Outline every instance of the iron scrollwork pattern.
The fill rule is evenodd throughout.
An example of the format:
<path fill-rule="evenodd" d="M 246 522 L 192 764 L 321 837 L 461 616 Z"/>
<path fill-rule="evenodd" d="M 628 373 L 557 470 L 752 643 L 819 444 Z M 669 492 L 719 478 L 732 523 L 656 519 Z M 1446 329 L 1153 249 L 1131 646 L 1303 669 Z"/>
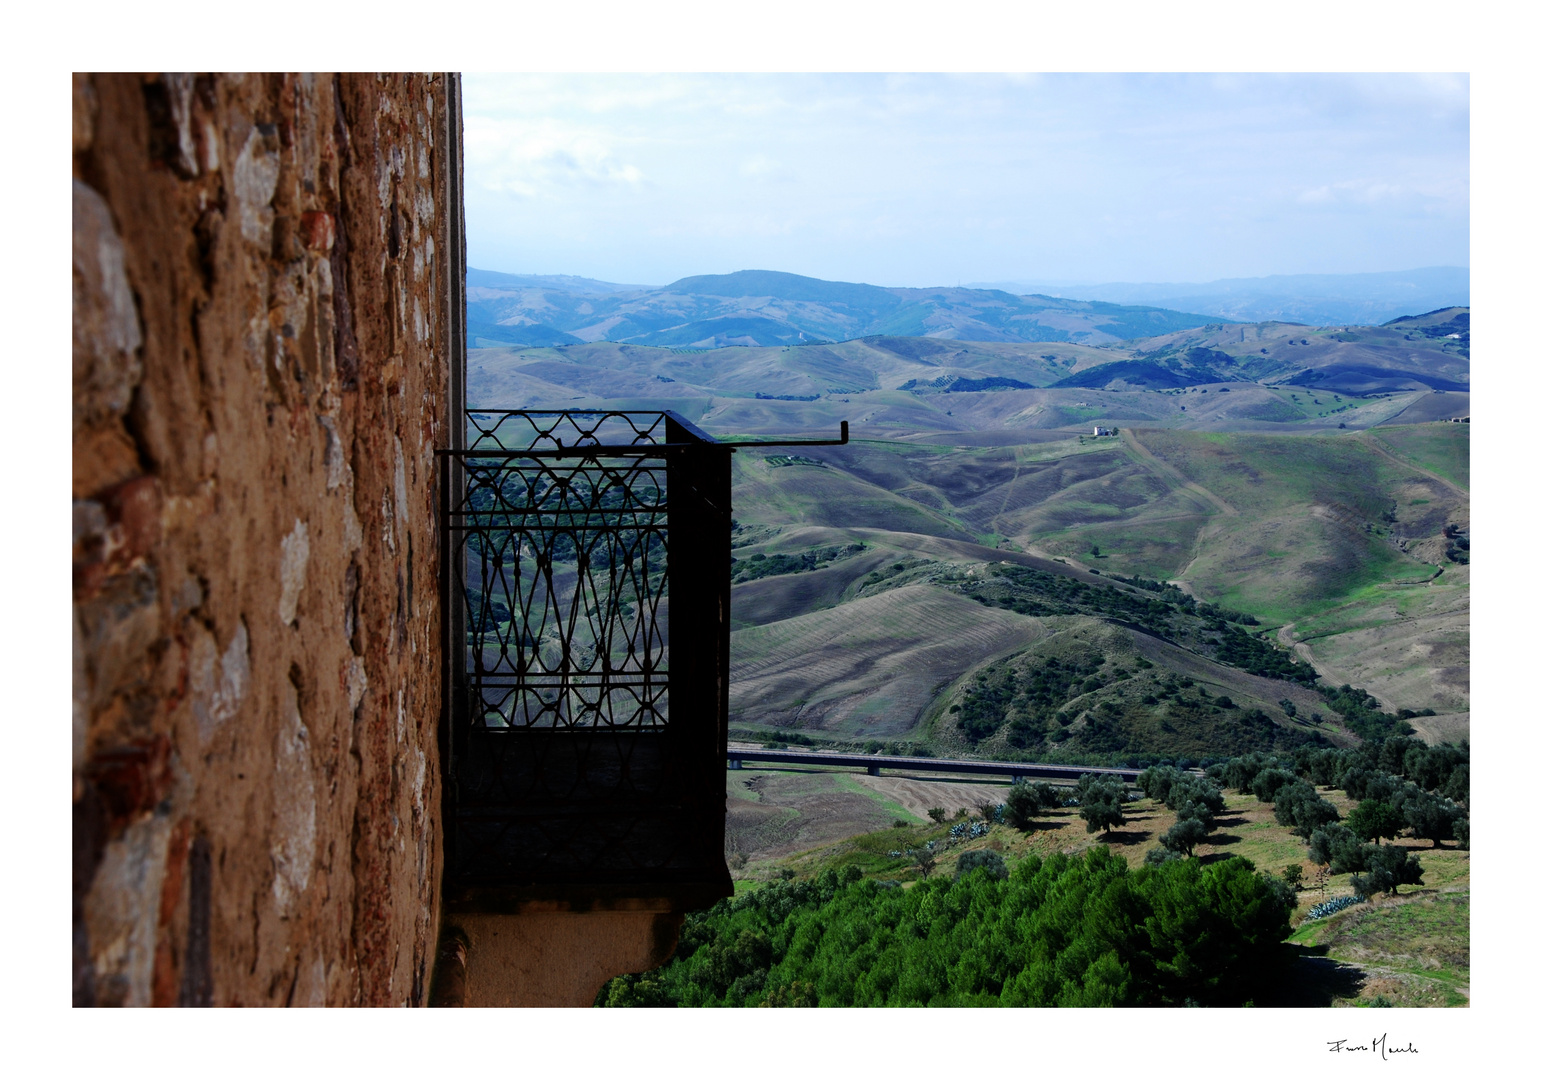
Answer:
<path fill-rule="evenodd" d="M 448 553 L 461 630 L 448 751 L 449 878 L 465 888 L 546 885 L 700 883 L 721 878 L 724 720 L 710 704 L 726 694 L 726 583 L 716 604 L 715 557 L 694 566 L 722 533 L 723 563 L 727 560 L 727 451 L 671 414 L 622 412 L 474 412 L 467 412 L 467 450 L 458 455 L 461 480 L 446 513 Z M 702 694 L 702 676 L 717 673 L 701 656 L 720 651 L 724 694 Z M 671 629 L 680 663 L 671 665 Z"/>

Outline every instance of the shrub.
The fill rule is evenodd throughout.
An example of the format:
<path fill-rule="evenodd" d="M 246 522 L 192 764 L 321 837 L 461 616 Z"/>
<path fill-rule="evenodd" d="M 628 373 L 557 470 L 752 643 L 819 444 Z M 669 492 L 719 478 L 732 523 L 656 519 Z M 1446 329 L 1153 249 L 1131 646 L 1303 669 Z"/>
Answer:
<path fill-rule="evenodd" d="M 1076 791 L 1078 799 L 1083 803 L 1100 799 L 1111 800 L 1122 804 L 1126 798 L 1124 784 L 1116 778 L 1092 773 L 1084 773 L 1079 776 Z"/>
<path fill-rule="evenodd" d="M 1344 896 L 1339 896 L 1312 906 L 1307 913 L 1307 919 L 1320 919 L 1328 917 L 1356 904 L 1363 903 L 1366 898 L 1358 894 L 1352 894 Z"/>
<path fill-rule="evenodd" d="M 1297 890 L 1293 885 L 1282 878 L 1269 874 L 1261 874 L 1262 879 L 1274 894 L 1280 903 L 1290 910 L 1298 906 Z"/>
<path fill-rule="evenodd" d="M 1151 866 L 1156 866 L 1169 861 L 1181 859 L 1181 854 L 1165 846 L 1158 846 L 1147 851 L 1144 860 L 1144 865 Z"/>
<path fill-rule="evenodd" d="M 932 807 L 927 810 L 927 816 L 933 821 L 937 823 L 941 823 L 946 820 L 947 815 L 946 811 L 940 807 Z"/>
<path fill-rule="evenodd" d="M 1279 770 L 1293 775 L 1295 770 L 1293 761 L 1271 755 L 1267 756 L 1255 751 L 1241 756 L 1232 758 L 1227 764 L 1223 773 L 1223 781 L 1225 786 L 1244 793 L 1252 792 L 1254 779 L 1261 773 L 1269 769 Z"/>
<path fill-rule="evenodd" d="M 1080 816 L 1086 821 L 1086 831 L 1090 833 L 1100 830 L 1109 831 L 1115 826 L 1125 824 L 1126 820 L 1118 804 L 1109 802 L 1095 802 L 1082 805 L 1080 809 Z"/>
<path fill-rule="evenodd" d="M 955 877 L 961 879 L 973 870 L 982 868 L 991 876 L 997 879 L 1007 879 L 1008 873 L 1004 859 L 1000 853 L 988 850 L 976 850 L 963 853 L 958 860 Z"/>
<path fill-rule="evenodd" d="M 1455 767 L 1447 781 L 1440 790 L 1444 796 L 1464 805 L 1469 804 L 1469 765 L 1463 764 Z"/>
<path fill-rule="evenodd" d="M 1349 767 L 1341 772 L 1336 779 L 1336 783 L 1351 799 L 1360 800 L 1366 798 L 1366 786 L 1376 773 L 1357 764 Z"/>
<path fill-rule="evenodd" d="M 1304 878 L 1304 870 L 1301 864 L 1289 864 L 1283 869 L 1282 879 L 1294 889 L 1299 890 L 1302 886 Z"/>
<path fill-rule="evenodd" d="M 1426 791 L 1435 791 L 1444 788 L 1458 768 L 1468 768 L 1468 755 L 1465 749 L 1448 743 L 1432 746 L 1417 743 L 1405 750 L 1402 773 Z"/>

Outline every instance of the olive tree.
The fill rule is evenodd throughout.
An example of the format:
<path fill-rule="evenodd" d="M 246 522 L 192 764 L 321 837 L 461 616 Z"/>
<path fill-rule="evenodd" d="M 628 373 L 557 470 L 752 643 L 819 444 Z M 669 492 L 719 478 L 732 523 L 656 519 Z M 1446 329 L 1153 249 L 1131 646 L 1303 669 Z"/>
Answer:
<path fill-rule="evenodd" d="M 1368 897 L 1378 892 L 1385 892 L 1395 896 L 1399 885 L 1422 884 L 1422 868 L 1417 857 L 1409 855 L 1405 848 L 1389 844 L 1373 849 L 1366 860 L 1366 873 L 1353 876 L 1350 883 L 1359 895 Z"/>
<path fill-rule="evenodd" d="M 1383 838 L 1390 839 L 1398 835 L 1406 824 L 1402 814 L 1394 805 L 1368 797 L 1349 815 L 1346 824 L 1363 841 L 1374 841 L 1378 846 Z"/>
<path fill-rule="evenodd" d="M 1194 847 L 1205 839 L 1208 831 L 1200 820 L 1192 818 L 1178 820 L 1168 832 L 1158 838 L 1163 846 L 1186 855 L 1192 855 Z"/>

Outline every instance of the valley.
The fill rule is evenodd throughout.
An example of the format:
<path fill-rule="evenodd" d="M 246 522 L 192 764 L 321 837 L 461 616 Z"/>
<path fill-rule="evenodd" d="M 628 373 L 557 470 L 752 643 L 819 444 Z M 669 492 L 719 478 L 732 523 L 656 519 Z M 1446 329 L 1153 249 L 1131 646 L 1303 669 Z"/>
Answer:
<path fill-rule="evenodd" d="M 801 449 L 740 446 L 733 455 L 729 740 L 740 744 L 906 756 L 1193 768 L 1260 754 L 1299 764 L 1324 748 L 1376 748 L 1398 733 L 1453 744 L 1470 738 L 1470 473 L 1469 416 L 1467 310 L 1447 309 L 1373 328 L 1209 323 L 1130 340 L 1031 342 L 876 335 L 833 343 L 670 348 L 615 341 L 475 348 L 469 358 L 474 408 L 675 410 L 721 439 L 826 437 L 848 420 L 850 443 Z M 1012 789 L 1000 783 L 799 764 L 728 771 L 726 854 L 738 887 L 733 912 L 763 890 L 810 888 L 837 875 L 879 875 L 881 888 L 918 889 L 931 871 L 916 851 L 924 845 L 947 875 L 991 853 L 1028 866 L 1037 857 L 1120 855 L 1134 866 L 1177 856 L 1165 845 L 1179 823 L 1170 806 L 1135 798 L 1120 830 L 1092 836 L 1071 808 L 1046 809 L 1029 829 L 1006 829 L 996 808 Z M 1422 887 L 1318 920 L 1306 911 L 1312 898 L 1346 904 L 1360 887 L 1347 869 L 1320 867 L 1289 920 L 1291 964 L 1267 1003 L 1461 1005 L 1467 1001 L 1468 851 L 1397 840 L 1423 862 Z M 1257 795 L 1230 791 L 1215 831 L 1189 853 L 1197 865 L 1241 855 L 1270 880 L 1300 873 L 1308 848 Z M 1347 816 L 1362 802 L 1318 781 L 1318 795 Z M 621 1003 L 636 987 L 622 978 L 600 996 Z"/>
<path fill-rule="evenodd" d="M 1364 718 L 1336 711 L 1323 690 L 1348 683 L 1371 694 L 1373 714 L 1444 739 L 1466 737 L 1468 703 L 1468 425 L 1447 422 L 1469 412 L 1467 309 L 1447 309 L 1373 328 L 1211 323 L 1114 344 L 1034 343 L 878 335 L 835 343 L 681 350 L 619 342 L 473 349 L 468 365 L 475 407 L 672 409 L 720 436 L 822 436 L 847 419 L 853 441 L 800 453 L 744 447 L 734 455 L 731 725 L 736 732 L 800 732 L 821 743 L 1095 763 L 1171 755 L 1194 758 L 1323 742 L 1351 745 Z M 1034 673 L 1053 663 L 1076 677 L 1036 686 Z"/>

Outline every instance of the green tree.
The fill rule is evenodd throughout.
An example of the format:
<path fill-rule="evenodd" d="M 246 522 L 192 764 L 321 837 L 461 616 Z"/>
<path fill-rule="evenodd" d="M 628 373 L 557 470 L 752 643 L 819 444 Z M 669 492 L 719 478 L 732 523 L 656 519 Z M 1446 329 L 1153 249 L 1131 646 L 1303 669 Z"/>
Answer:
<path fill-rule="evenodd" d="M 1277 791 L 1296 780 L 1294 772 L 1275 768 L 1269 768 L 1261 771 L 1253 777 L 1250 783 L 1251 792 L 1256 795 L 1260 802 L 1269 803 L 1273 802 Z"/>
<path fill-rule="evenodd" d="M 927 878 L 934 871 L 936 863 L 935 855 L 931 849 L 923 847 L 914 851 L 912 855 L 913 860 L 922 878 Z"/>
<path fill-rule="evenodd" d="M 1148 797 L 1157 802 L 1165 801 L 1169 790 L 1182 774 L 1171 766 L 1162 765 L 1148 768 L 1138 775 L 1136 784 Z"/>
<path fill-rule="evenodd" d="M 1194 847 L 1206 837 L 1207 831 L 1203 823 L 1195 818 L 1178 820 L 1168 832 L 1159 837 L 1159 841 L 1163 846 L 1186 855 L 1192 855 Z"/>
<path fill-rule="evenodd" d="M 1337 823 L 1331 823 L 1313 831 L 1309 843 L 1309 856 L 1314 863 L 1327 866 L 1336 874 L 1356 872 L 1364 869 L 1368 855 L 1374 849 L 1350 829 Z"/>
<path fill-rule="evenodd" d="M 1047 809 L 1057 808 L 1063 805 L 1065 797 L 1061 789 L 1048 782 L 1039 782 L 1031 785 L 1037 797 L 1042 808 Z"/>
<path fill-rule="evenodd" d="M 1209 812 L 1209 817 L 1213 817 L 1225 808 L 1224 794 L 1211 780 L 1184 774 L 1179 777 L 1169 788 L 1163 802 L 1171 809 L 1179 812 L 1186 803 L 1194 803 L 1204 806 Z"/>
<path fill-rule="evenodd" d="M 1456 822 L 1465 816 L 1455 804 L 1438 796 L 1422 792 L 1404 803 L 1403 814 L 1414 837 L 1431 840 L 1433 847 L 1439 848 L 1442 841 L 1454 839 Z"/>
<path fill-rule="evenodd" d="M 1013 784 L 1007 795 L 1005 802 L 1006 809 L 1005 814 L 1007 823 L 1018 830 L 1026 832 L 1033 827 L 1034 819 L 1043 809 L 1037 791 L 1031 786 L 1025 783 Z"/>
<path fill-rule="evenodd" d="M 1314 787 L 1304 780 L 1298 780 L 1279 789 L 1275 794 L 1274 815 L 1280 824 L 1293 827 L 1298 835 L 1308 840 L 1313 832 L 1325 825 L 1339 821 L 1338 810 L 1318 794 Z"/>
<path fill-rule="evenodd" d="M 1086 823 L 1086 831 L 1090 833 L 1102 830 L 1106 833 L 1116 826 L 1125 824 L 1126 820 L 1119 805 L 1114 802 L 1099 801 L 1081 804 L 1080 815 Z"/>
<path fill-rule="evenodd" d="M 947 813 L 942 807 L 932 807 L 927 810 L 927 814 L 930 819 L 938 824 L 946 821 Z"/>
<path fill-rule="evenodd" d="M 1283 880 L 1294 889 L 1299 891 L 1303 885 L 1304 875 L 1303 865 L 1293 863 L 1286 866 L 1283 871 L 1282 876 Z"/>
<path fill-rule="evenodd" d="M 1390 844 L 1373 849 L 1367 859 L 1365 873 L 1352 877 L 1351 884 L 1357 893 L 1363 896 L 1371 896 L 1378 892 L 1385 892 L 1395 896 L 1399 885 L 1422 884 L 1422 870 L 1418 857 L 1409 855 L 1405 848 Z"/>
<path fill-rule="evenodd" d="M 1000 853 L 990 850 L 973 850 L 964 853 L 957 861 L 955 878 L 963 878 L 973 870 L 982 868 L 991 876 L 997 879 L 1006 879 L 1008 874 L 1004 859 Z"/>
<path fill-rule="evenodd" d="M 1346 824 L 1363 841 L 1374 841 L 1379 846 L 1382 838 L 1390 839 L 1398 835 L 1405 826 L 1403 815 L 1393 805 L 1368 797 L 1349 815 Z"/>

